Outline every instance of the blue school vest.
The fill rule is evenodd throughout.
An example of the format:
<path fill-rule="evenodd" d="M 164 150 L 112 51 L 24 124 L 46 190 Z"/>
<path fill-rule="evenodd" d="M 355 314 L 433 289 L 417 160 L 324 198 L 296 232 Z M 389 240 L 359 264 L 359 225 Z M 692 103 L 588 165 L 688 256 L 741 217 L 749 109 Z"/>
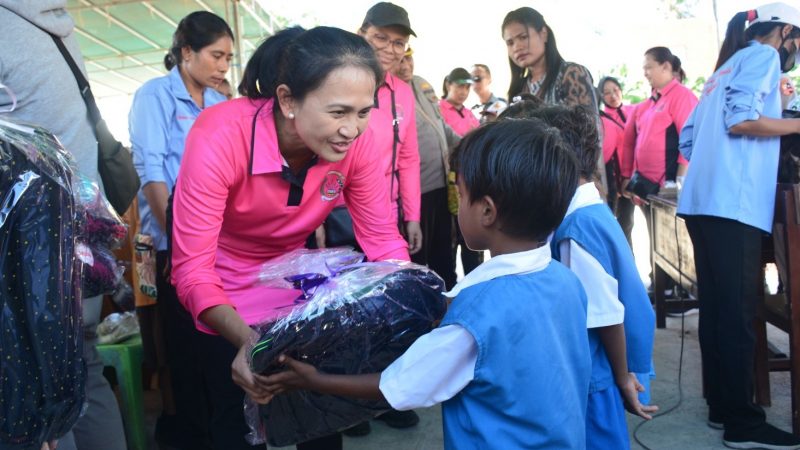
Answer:
<path fill-rule="evenodd" d="M 618 281 L 619 297 L 625 308 L 624 323 L 626 339 L 628 370 L 637 373 L 649 373 L 651 369 L 652 352 L 655 330 L 655 315 L 648 296 L 637 271 L 631 250 L 618 223 L 604 203 L 579 208 L 566 217 L 555 233 L 551 246 L 554 259 L 560 259 L 558 242 L 568 238 L 576 242 L 597 260 L 607 273 Z M 598 391 L 613 383 L 613 376 L 607 359 L 597 336 L 590 331 L 590 340 L 595 339 L 590 344 L 593 350 L 600 349 L 593 353 L 593 382 Z"/>
<path fill-rule="evenodd" d="M 442 405 L 445 449 L 524 449 L 528 448 L 571 449 L 585 448 L 585 419 L 591 363 L 586 332 L 586 297 L 578 279 L 566 267 L 553 260 L 544 270 L 526 274 L 508 275 L 472 286 L 462 291 L 454 300 L 443 321 L 441 326 L 456 324 L 465 328 L 474 338 L 479 348 L 473 380 L 457 395 Z"/>

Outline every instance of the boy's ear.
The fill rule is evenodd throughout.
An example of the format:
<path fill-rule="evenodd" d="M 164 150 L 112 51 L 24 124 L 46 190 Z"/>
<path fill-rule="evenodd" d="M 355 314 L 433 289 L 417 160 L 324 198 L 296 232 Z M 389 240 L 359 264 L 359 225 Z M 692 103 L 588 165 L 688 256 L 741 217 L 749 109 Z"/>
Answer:
<path fill-rule="evenodd" d="M 497 221 L 497 208 L 492 198 L 488 196 L 485 196 L 480 199 L 481 205 L 481 225 L 484 227 L 489 228 L 495 225 Z"/>

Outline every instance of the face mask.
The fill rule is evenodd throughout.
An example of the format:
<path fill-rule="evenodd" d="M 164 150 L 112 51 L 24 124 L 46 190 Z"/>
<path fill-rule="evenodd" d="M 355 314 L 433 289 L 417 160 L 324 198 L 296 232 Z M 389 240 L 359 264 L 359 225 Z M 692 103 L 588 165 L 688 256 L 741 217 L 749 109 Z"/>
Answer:
<path fill-rule="evenodd" d="M 785 38 L 782 42 L 778 50 L 780 62 L 781 70 L 784 74 L 790 71 L 794 68 L 796 62 L 796 58 L 797 48 L 794 52 L 790 52 L 785 48 L 784 43 L 789 38 Z"/>

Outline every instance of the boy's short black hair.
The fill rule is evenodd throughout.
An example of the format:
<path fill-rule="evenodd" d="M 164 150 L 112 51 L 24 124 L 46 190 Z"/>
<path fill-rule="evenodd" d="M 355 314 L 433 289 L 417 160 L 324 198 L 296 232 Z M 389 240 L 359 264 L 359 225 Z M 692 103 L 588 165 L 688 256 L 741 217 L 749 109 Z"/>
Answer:
<path fill-rule="evenodd" d="M 557 105 L 547 105 L 537 104 L 523 100 L 512 105 L 504 111 L 499 120 L 507 118 L 533 118 L 540 119 L 550 126 L 557 128 L 573 152 L 578 161 L 578 166 L 581 177 L 589 181 L 594 181 L 597 173 L 599 153 L 601 151 L 596 119 L 588 108 L 579 105 L 570 107 Z"/>
<path fill-rule="evenodd" d="M 500 121 L 486 124 L 467 134 L 451 156 L 451 166 L 468 191 L 470 203 L 488 195 L 496 205 L 501 231 L 511 236 L 543 241 L 562 221 L 577 186 L 578 176 L 576 161 L 557 129 L 547 126 L 543 121 L 536 119 Z"/>

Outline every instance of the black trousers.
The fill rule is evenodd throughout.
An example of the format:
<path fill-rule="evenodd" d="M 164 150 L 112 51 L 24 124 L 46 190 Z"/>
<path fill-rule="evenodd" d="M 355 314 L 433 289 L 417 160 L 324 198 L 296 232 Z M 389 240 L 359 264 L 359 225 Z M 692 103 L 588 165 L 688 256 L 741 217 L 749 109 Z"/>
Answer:
<path fill-rule="evenodd" d="M 173 301 L 168 302 L 170 315 L 165 315 L 165 335 L 167 339 L 168 355 L 178 413 L 181 414 L 178 398 L 184 399 L 184 406 L 190 405 L 208 412 L 201 417 L 198 413 L 193 420 L 205 420 L 201 429 L 208 431 L 212 448 L 216 450 L 247 450 L 264 447 L 263 445 L 251 446 L 244 438 L 250 431 L 246 423 L 243 410 L 244 391 L 232 381 L 231 366 L 238 350 L 222 336 L 205 334 L 196 329 L 192 317 L 177 300 L 176 294 Z M 338 450 L 342 448 L 342 439 L 340 433 L 296 445 L 299 450 Z M 158 252 L 157 261 L 161 275 L 161 262 L 166 263 L 166 252 Z M 184 351 L 183 355 L 170 352 L 170 338 L 173 342 L 172 351 Z M 159 284 L 159 302 L 161 302 L 161 284 Z M 193 402 L 189 402 L 190 393 L 194 395 Z M 177 369 L 180 377 L 175 377 Z M 187 446 L 186 448 L 203 448 Z"/>
<path fill-rule="evenodd" d="M 649 266 L 651 269 L 649 276 L 651 283 L 651 287 L 653 287 L 653 277 L 654 275 L 652 269 L 653 265 L 652 238 L 652 227 L 651 208 L 649 204 L 644 204 L 639 206 L 646 220 L 647 231 L 650 248 L 648 252 L 649 258 Z"/>
<path fill-rule="evenodd" d="M 421 219 L 420 223 L 423 236 L 423 245 L 420 251 L 412 256 L 412 261 L 418 264 L 426 265 L 444 279 L 447 291 L 452 289 L 456 282 L 455 261 L 452 250 L 453 232 L 453 217 L 448 210 L 447 197 L 447 188 L 443 187 L 421 195 Z"/>
<path fill-rule="evenodd" d="M 164 274 L 164 270 L 167 263 L 167 251 L 159 251 L 156 255 L 157 308 L 162 322 L 167 362 L 170 372 L 178 426 L 185 445 L 182 449 L 211 449 L 208 425 L 208 403 L 204 378 L 200 374 L 200 360 L 193 336 L 197 333 L 190 315 L 180 303 L 175 288 L 169 282 Z"/>
<path fill-rule="evenodd" d="M 632 248 L 632 240 L 631 236 L 634 223 L 634 214 L 635 206 L 630 199 L 620 195 L 613 203 L 612 209 L 630 247 Z"/>
<path fill-rule="evenodd" d="M 707 403 L 715 415 L 723 420 L 726 430 L 744 430 L 756 428 L 765 422 L 764 410 L 753 402 L 754 338 L 753 323 L 758 292 L 762 285 L 759 279 L 761 259 L 762 231 L 758 229 L 733 220 L 708 216 L 688 216 L 685 221 L 693 244 L 700 306 L 699 325 L 699 335 Z"/>

